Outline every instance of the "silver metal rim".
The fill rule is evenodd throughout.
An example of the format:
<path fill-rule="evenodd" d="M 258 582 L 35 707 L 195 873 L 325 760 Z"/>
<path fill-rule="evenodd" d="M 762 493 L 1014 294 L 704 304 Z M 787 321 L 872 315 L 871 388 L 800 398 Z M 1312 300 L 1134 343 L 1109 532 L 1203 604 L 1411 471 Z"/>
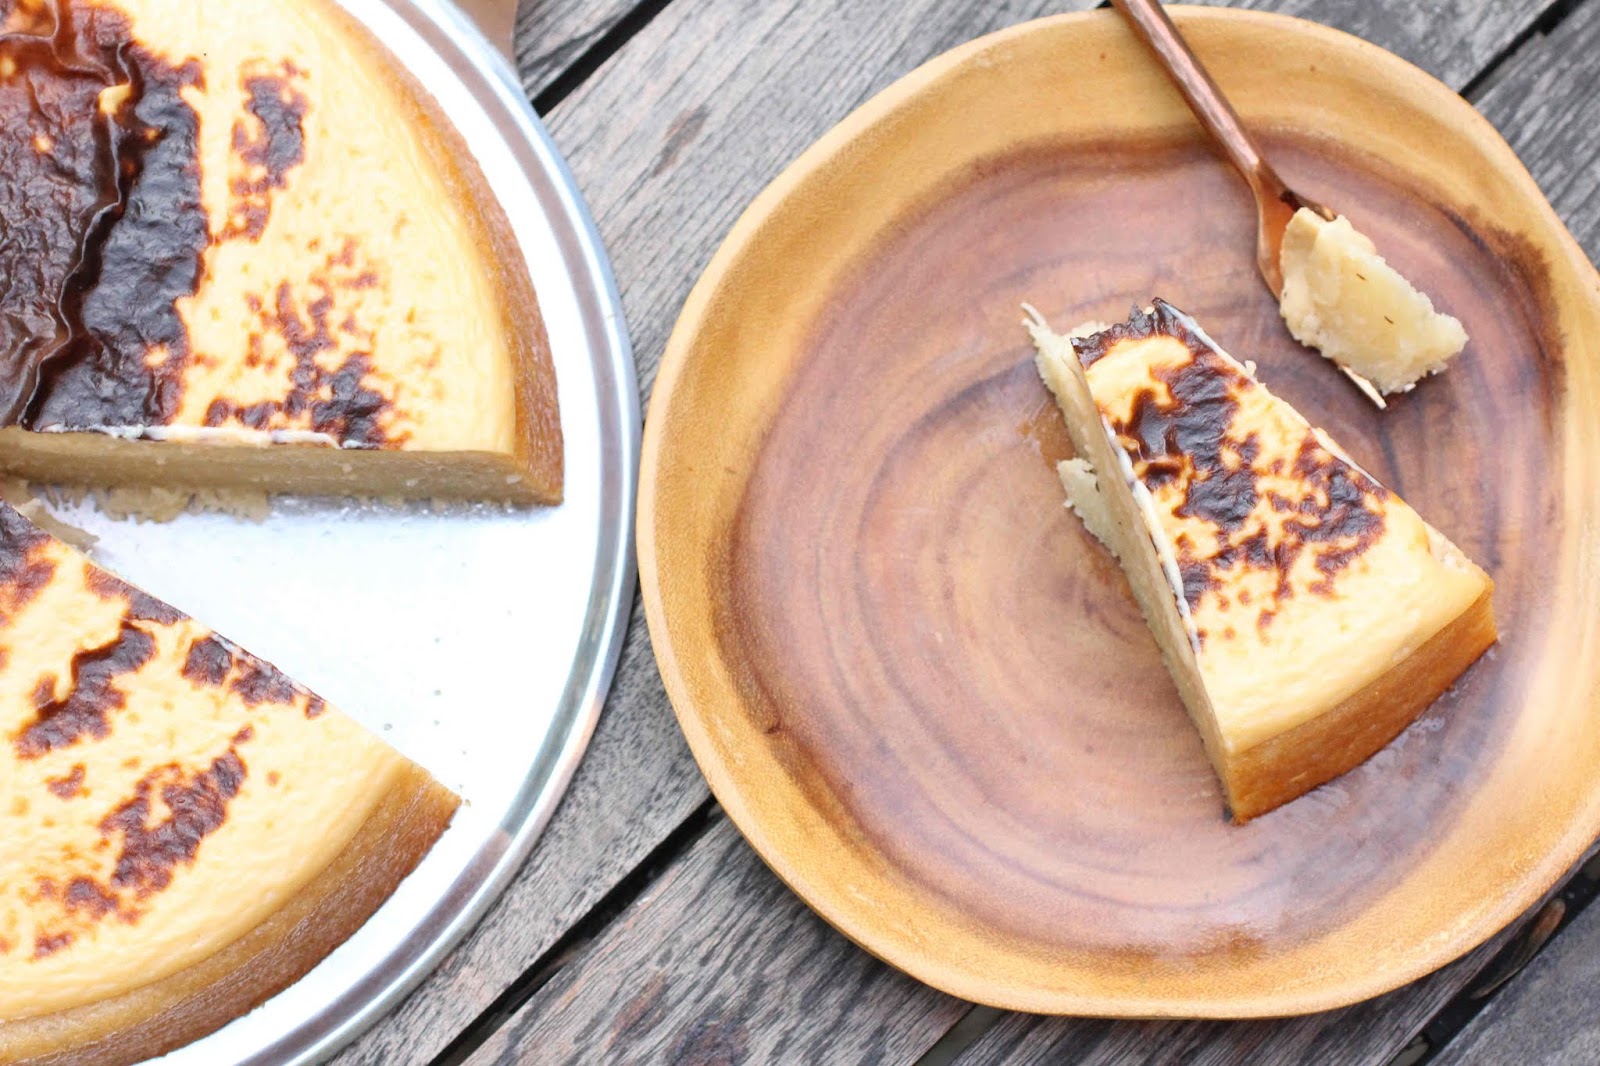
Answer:
<path fill-rule="evenodd" d="M 601 461 L 603 492 L 598 554 L 580 647 L 548 742 L 536 758 L 522 792 L 501 823 L 501 846 L 480 852 L 409 937 L 317 1015 L 242 1061 L 253 1066 L 314 1063 L 330 1058 L 397 1005 L 483 917 L 511 881 L 549 821 L 576 770 L 597 723 L 616 670 L 638 581 L 633 541 L 641 430 L 638 383 L 619 293 L 596 226 L 570 172 L 546 130 L 532 110 L 508 62 L 450 0 L 385 0 L 388 7 L 447 61 L 502 132 L 546 210 L 579 299 L 602 409 L 599 413 L 605 445 Z"/>

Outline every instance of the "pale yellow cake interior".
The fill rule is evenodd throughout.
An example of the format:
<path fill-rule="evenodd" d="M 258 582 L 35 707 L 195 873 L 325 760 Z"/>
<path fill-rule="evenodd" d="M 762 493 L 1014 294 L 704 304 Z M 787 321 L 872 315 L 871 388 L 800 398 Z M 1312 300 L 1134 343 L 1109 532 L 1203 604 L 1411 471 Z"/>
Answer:
<path fill-rule="evenodd" d="M 1431 301 L 1379 255 L 1373 242 L 1341 216 L 1330 222 L 1303 207 L 1291 219 L 1282 242 L 1280 261 L 1284 282 L 1280 305 L 1281 314 L 1295 338 L 1337 363 L 1354 370 L 1385 394 L 1407 390 L 1423 377 L 1441 371 L 1464 347 L 1469 337 L 1458 319 L 1436 311 Z"/>

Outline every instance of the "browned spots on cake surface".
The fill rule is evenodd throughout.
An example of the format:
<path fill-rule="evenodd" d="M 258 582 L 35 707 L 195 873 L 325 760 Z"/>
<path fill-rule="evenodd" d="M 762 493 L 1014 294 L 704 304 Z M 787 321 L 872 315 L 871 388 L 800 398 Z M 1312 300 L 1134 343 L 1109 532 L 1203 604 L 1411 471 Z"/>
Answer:
<path fill-rule="evenodd" d="M 1071 339 L 1072 346 L 1084 368 L 1090 367 L 1123 342 L 1144 340 L 1157 335 L 1173 336 L 1186 342 L 1191 332 L 1172 307 L 1161 300 L 1155 300 L 1150 311 L 1136 307 L 1132 309 L 1127 320 L 1113 324 L 1104 330 L 1087 337 Z"/>
<path fill-rule="evenodd" d="M 1257 631 L 1265 633 L 1282 602 L 1297 592 L 1290 577 L 1302 556 L 1309 552 L 1320 577 L 1304 587 L 1310 594 L 1332 595 L 1335 576 L 1376 544 L 1387 528 L 1382 503 L 1390 497 L 1382 486 L 1329 451 L 1308 428 L 1297 443 L 1286 475 L 1284 456 L 1264 457 L 1259 432 L 1239 423 L 1242 397 L 1261 387 L 1228 360 L 1176 309 L 1158 298 L 1150 311 L 1135 310 L 1127 323 L 1072 343 L 1087 365 L 1109 356 L 1123 341 L 1165 336 L 1178 340 L 1186 350 L 1181 360 L 1153 369 L 1156 384 L 1135 394 L 1126 417 L 1111 420 L 1112 429 L 1141 481 L 1157 497 L 1174 500 L 1173 515 L 1201 523 L 1215 538 L 1215 548 L 1199 546 L 1185 534 L 1174 542 L 1184 598 L 1193 612 L 1207 595 L 1217 595 L 1224 610 L 1232 605 L 1221 595 L 1227 573 L 1251 570 L 1275 573 L 1275 588 L 1265 602 L 1240 600 L 1240 607 L 1255 606 Z"/>
<path fill-rule="evenodd" d="M 125 676 L 137 673 L 156 656 L 156 639 L 147 627 L 172 625 L 187 619 L 183 613 L 106 572 L 90 565 L 84 572 L 87 590 L 103 599 L 121 601 L 124 610 L 116 635 L 104 645 L 79 649 L 72 658 L 65 684 L 54 672 L 41 675 L 31 692 L 36 718 L 15 737 L 14 747 L 20 757 L 32 760 L 87 740 L 101 740 L 110 735 L 112 714 L 127 708 L 127 694 L 119 683 Z M 10 518 L 24 521 L 12 511 L 9 517 L 0 510 L 0 530 Z"/>
<path fill-rule="evenodd" d="M 267 354 L 269 337 L 274 350 L 281 347 L 288 377 L 283 396 L 247 402 L 219 396 L 208 404 L 203 424 L 216 427 L 233 423 L 255 430 L 303 428 L 329 436 L 345 447 L 392 448 L 403 444 L 408 435 L 391 433 L 385 426 L 393 411 L 393 400 L 375 385 L 371 348 L 376 336 L 361 324 L 357 301 L 360 293 L 384 284 L 380 270 L 361 260 L 357 241 L 346 238 L 301 285 L 283 279 L 269 295 L 249 294 L 244 300 L 260 327 L 246 342 L 255 364 L 277 370 L 280 358 Z"/>
<path fill-rule="evenodd" d="M 73 933 L 68 932 L 53 934 L 41 934 L 35 937 L 33 958 L 37 960 L 47 958 L 68 947 L 72 944 L 75 938 Z"/>
<path fill-rule="evenodd" d="M 80 763 L 74 765 L 69 773 L 62 777 L 47 780 L 46 785 L 49 791 L 58 798 L 64 800 L 71 800 L 85 795 L 84 783 L 86 778 L 86 766 Z"/>
<path fill-rule="evenodd" d="M 79 876 L 70 880 L 60 900 L 67 914 L 84 916 L 91 920 L 99 920 L 120 909 L 120 902 L 117 897 L 91 878 Z"/>
<path fill-rule="evenodd" d="M 127 604 L 127 616 L 130 621 L 141 621 L 164 625 L 174 625 L 189 617 L 182 612 L 106 571 L 92 566 L 86 572 L 86 586 L 94 593 L 106 600 L 119 599 Z"/>
<path fill-rule="evenodd" d="M 237 672 L 230 683 L 230 690 L 251 708 L 264 704 L 283 705 L 293 703 L 300 690 L 294 682 L 270 663 L 250 655 L 240 655 L 237 661 Z"/>
<path fill-rule="evenodd" d="M 181 674 L 192 682 L 218 688 L 227 680 L 235 662 L 235 651 L 230 644 L 214 634 L 191 643 Z"/>
<path fill-rule="evenodd" d="M 150 770 L 134 785 L 132 793 L 99 822 L 100 852 L 114 851 L 113 866 L 104 874 L 74 873 L 63 882 L 47 876 L 38 880 L 38 901 L 51 904 L 60 916 L 51 922 L 54 931 L 41 934 L 57 944 L 53 951 L 69 947 L 76 936 L 109 918 L 132 924 L 144 915 L 144 903 L 169 887 L 180 868 L 194 864 L 207 838 L 226 824 L 229 807 L 243 786 L 249 771 L 238 749 L 254 738 L 254 728 L 247 726 L 237 732 L 227 748 L 203 769 L 187 770 L 173 763 Z M 90 865 L 103 870 L 101 859 L 71 854 L 64 856 L 69 869 Z"/>
<path fill-rule="evenodd" d="M 1355 468 L 1331 455 L 1309 431 L 1301 442 L 1293 470 L 1311 490 L 1298 508 L 1301 513 L 1286 519 L 1284 529 L 1293 531 L 1292 543 L 1298 547 L 1321 545 L 1314 551 L 1316 568 L 1324 577 L 1308 587 L 1314 593 L 1331 594 L 1334 577 L 1381 538 L 1387 524 L 1380 503 L 1388 497 L 1387 490 Z"/>
<path fill-rule="evenodd" d="M 49 583 L 55 573 L 57 563 L 48 554 L 51 538 L 8 504 L 0 503 L 0 618 L 12 616 L 30 603 Z"/>
<path fill-rule="evenodd" d="M 310 108 L 309 99 L 295 84 L 306 76 L 292 61 L 285 60 L 275 68 L 265 63 L 246 68 L 240 78 L 249 117 L 236 120 L 232 132 L 232 149 L 241 169 L 229 178 L 233 200 L 222 238 L 259 241 L 267 228 L 274 194 L 287 187 L 290 173 L 305 161 L 304 119 Z"/>
<path fill-rule="evenodd" d="M 120 849 L 108 887 L 141 901 L 169 887 L 177 867 L 192 865 L 205 839 L 224 825 L 229 806 L 242 787 L 249 769 L 237 751 L 238 740 L 204 770 L 190 775 L 174 764 L 152 770 L 136 785 L 134 795 L 110 813 L 100 824 L 103 839 L 120 842 Z"/>
<path fill-rule="evenodd" d="M 216 688 L 225 687 L 251 709 L 267 704 L 293 707 L 302 695 L 306 700 L 305 717 L 315 719 L 325 711 L 326 705 L 322 698 L 308 692 L 273 665 L 239 648 L 220 636 L 212 634 L 191 643 L 182 671 L 183 676 L 194 684 Z M 247 728 L 234 741 L 240 744 L 254 733 Z"/>
<path fill-rule="evenodd" d="M 117 636 L 105 646 L 80 650 L 73 656 L 66 695 L 56 697 L 57 680 L 53 675 L 42 679 L 34 692 L 36 719 L 16 736 L 14 747 L 21 759 L 34 759 L 89 739 L 103 739 L 111 734 L 110 715 L 126 707 L 127 695 L 116 683 L 125 675 L 137 672 L 153 658 L 156 650 L 154 637 L 125 620 Z"/>

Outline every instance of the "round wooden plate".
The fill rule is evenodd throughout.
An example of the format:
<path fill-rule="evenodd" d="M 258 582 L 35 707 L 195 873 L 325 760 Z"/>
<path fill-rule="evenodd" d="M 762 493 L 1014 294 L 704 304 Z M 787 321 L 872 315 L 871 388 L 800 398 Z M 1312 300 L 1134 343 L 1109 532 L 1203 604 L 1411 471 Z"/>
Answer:
<path fill-rule="evenodd" d="M 1341 209 L 1467 328 L 1473 340 L 1455 367 L 1379 413 L 1286 332 L 1253 266 L 1253 212 L 1244 187 L 1213 154 L 1165 78 L 1110 11 L 1043 20 L 985 38 L 926 65 L 863 107 L 786 171 L 747 211 L 692 294 L 667 351 L 646 426 L 639 540 L 644 597 L 659 662 L 690 745 L 725 810 L 777 873 L 838 929 L 883 959 L 956 996 L 1027 1011 L 1128 1016 L 1265 1016 L 1334 1008 L 1393 988 L 1462 955 L 1534 902 L 1600 831 L 1600 686 L 1596 650 L 1600 573 L 1600 280 L 1508 146 L 1456 93 L 1387 52 L 1316 24 L 1256 13 L 1180 8 L 1178 22 L 1296 189 Z M 1219 789 L 1117 565 L 1066 510 L 1051 464 L 1068 453 L 1060 418 L 1034 371 L 1018 305 L 1030 300 L 1060 329 L 1089 318 L 1115 319 L 1155 295 L 1181 307 L 1494 574 L 1501 643 L 1392 746 L 1353 773 L 1243 828 L 1226 823 Z"/>

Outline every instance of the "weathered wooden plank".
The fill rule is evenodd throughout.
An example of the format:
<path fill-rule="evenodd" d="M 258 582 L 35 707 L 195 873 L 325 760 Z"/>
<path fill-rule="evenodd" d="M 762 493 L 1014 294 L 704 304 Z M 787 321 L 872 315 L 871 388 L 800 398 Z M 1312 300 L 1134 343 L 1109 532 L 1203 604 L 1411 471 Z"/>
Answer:
<path fill-rule="evenodd" d="M 1547 196 L 1592 260 L 1600 261 L 1600 91 L 1600 2 L 1585 0 L 1547 36 L 1536 36 L 1496 71 L 1475 102 L 1523 159 Z"/>
<path fill-rule="evenodd" d="M 578 59 L 586 53 L 639 4 L 639 0 L 522 0 L 517 19 L 514 48 L 518 71 L 529 97 L 537 97 Z"/>
<path fill-rule="evenodd" d="M 705 837 L 597 942 L 581 963 L 566 968 L 517 1019 L 498 1031 L 468 1062 L 472 1066 L 609 1062 L 912 1062 L 954 1024 L 968 1007 L 882 965 L 847 942 L 797 900 L 759 860 L 721 815 Z M 863 1015 L 894 1024 L 861 1026 L 854 1021 Z"/>
<path fill-rule="evenodd" d="M 1554 5 L 1552 0 L 1416 0 L 1412 3 L 1374 2 L 1370 0 L 1243 0 L 1235 5 L 1276 11 L 1322 22 L 1379 44 L 1430 72 L 1459 91 Z"/>
<path fill-rule="evenodd" d="M 951 3 L 934 0 L 888 5 L 812 0 L 763 5 L 747 0 L 675 0 L 548 118 L 595 212 L 618 274 L 647 390 L 678 308 L 692 283 L 743 206 L 794 156 L 865 98 L 926 58 L 973 36 L 1065 5 L 1044 0 Z M 443 1049 L 706 798 L 703 784 L 682 743 L 655 672 L 644 627 L 635 619 L 614 697 L 572 791 L 518 882 L 465 945 L 394 1014 L 340 1060 L 351 1064 L 423 1060 Z M 531 89 L 549 83 L 529 43 L 537 27 L 582 25 L 602 35 L 625 4 L 541 0 L 526 9 L 518 40 Z M 1474 22 L 1459 34 L 1441 27 L 1421 28 L 1400 51 L 1458 53 Z M 1518 20 L 1494 16 L 1475 21 L 1507 35 Z M 1362 32 L 1364 5 L 1351 2 L 1345 27 Z M 1501 1 L 1484 9 L 1519 11 L 1531 20 L 1537 7 Z M 863 1013 L 856 1024 L 885 1024 Z"/>
<path fill-rule="evenodd" d="M 1164 1062 L 1188 1050 L 1204 1063 L 1387 1062 L 1455 994 L 1468 985 L 1490 957 L 1486 948 L 1410 987 L 1347 1010 L 1274 1023 L 1121 1025 L 1092 1021 L 1007 1017 L 971 1046 L 961 1065 L 1040 1062 Z M 1477 101 L 1480 110 L 1508 137 L 1590 258 L 1600 257 L 1600 98 L 1592 88 L 1600 78 L 1600 2 L 1589 0 L 1547 37 L 1534 37 L 1506 62 Z M 1600 971 L 1600 917 L 1591 910 L 1557 940 L 1550 959 L 1539 957 L 1455 1043 L 1441 1062 L 1600 1061 L 1600 1021 L 1593 1020 L 1587 978 Z"/>
<path fill-rule="evenodd" d="M 1594 1010 L 1594 987 L 1600 976 L 1600 908 L 1591 906 L 1566 928 L 1471 1021 L 1432 1061 L 1438 1066 L 1466 1066 L 1478 1063 L 1538 1062 L 1547 1066 L 1587 1066 L 1600 1061 L 1600 1018 Z"/>

